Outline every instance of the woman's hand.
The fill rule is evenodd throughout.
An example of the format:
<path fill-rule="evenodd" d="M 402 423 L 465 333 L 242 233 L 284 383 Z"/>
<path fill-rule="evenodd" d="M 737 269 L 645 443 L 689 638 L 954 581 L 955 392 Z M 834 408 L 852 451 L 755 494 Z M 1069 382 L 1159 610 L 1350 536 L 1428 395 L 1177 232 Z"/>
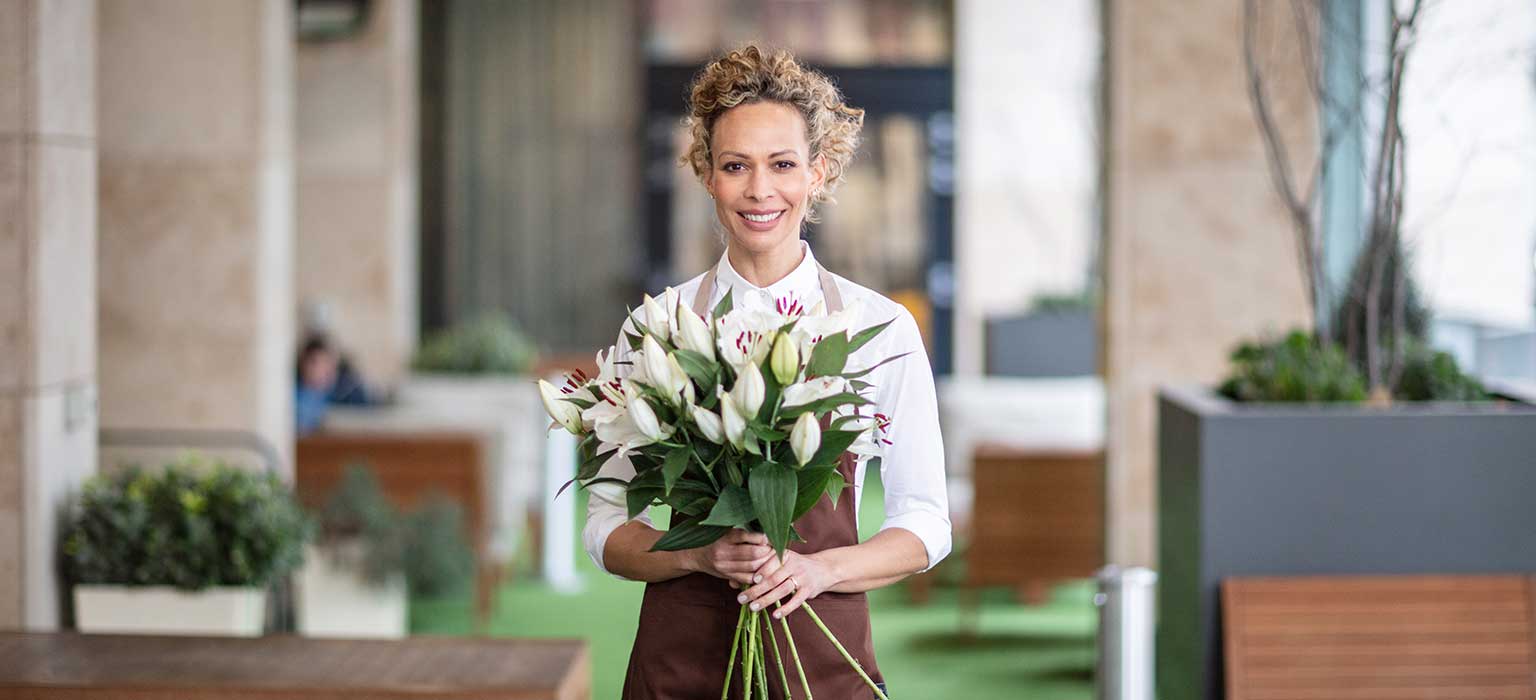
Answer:
<path fill-rule="evenodd" d="M 753 574 L 772 559 L 773 551 L 769 546 L 765 535 L 735 528 L 710 545 L 692 550 L 694 569 L 731 582 L 732 586 L 738 588 L 750 585 Z"/>
<path fill-rule="evenodd" d="M 753 574 L 754 585 L 738 597 L 739 603 L 750 603 L 750 611 L 765 610 L 768 606 L 789 596 L 788 600 L 773 613 L 775 619 L 781 619 L 800 606 L 805 600 L 813 598 L 830 589 L 840 581 L 830 565 L 813 555 L 809 556 L 786 550 L 782 561 L 773 556 Z"/>

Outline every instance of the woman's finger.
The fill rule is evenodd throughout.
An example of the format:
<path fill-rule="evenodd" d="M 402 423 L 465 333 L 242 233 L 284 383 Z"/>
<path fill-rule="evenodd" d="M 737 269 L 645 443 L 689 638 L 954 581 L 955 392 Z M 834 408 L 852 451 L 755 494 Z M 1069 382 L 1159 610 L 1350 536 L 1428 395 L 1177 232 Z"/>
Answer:
<path fill-rule="evenodd" d="M 801 605 L 806 599 L 809 593 L 809 589 L 803 588 L 799 588 L 782 606 L 774 611 L 773 615 L 775 619 L 782 619 Z"/>
<path fill-rule="evenodd" d="M 796 586 L 791 577 L 787 577 L 762 595 L 754 599 L 750 604 L 749 609 L 753 611 L 763 610 L 776 601 L 795 592 Z"/>
<path fill-rule="evenodd" d="M 765 573 L 761 568 L 752 578 L 755 585 L 745 591 L 742 597 L 747 601 L 755 600 L 782 583 L 791 575 L 792 571 L 788 566 L 780 565 Z"/>

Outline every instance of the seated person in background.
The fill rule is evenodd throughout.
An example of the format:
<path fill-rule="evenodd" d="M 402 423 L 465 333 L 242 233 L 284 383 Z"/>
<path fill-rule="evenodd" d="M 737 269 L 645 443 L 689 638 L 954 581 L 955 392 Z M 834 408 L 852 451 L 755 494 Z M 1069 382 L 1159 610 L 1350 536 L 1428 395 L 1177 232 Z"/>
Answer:
<path fill-rule="evenodd" d="M 311 334 L 302 345 L 296 364 L 295 402 L 296 436 L 303 436 L 319 428 L 329 404 L 356 405 L 375 405 L 382 400 L 369 391 L 351 362 L 334 348 L 323 334 Z"/>

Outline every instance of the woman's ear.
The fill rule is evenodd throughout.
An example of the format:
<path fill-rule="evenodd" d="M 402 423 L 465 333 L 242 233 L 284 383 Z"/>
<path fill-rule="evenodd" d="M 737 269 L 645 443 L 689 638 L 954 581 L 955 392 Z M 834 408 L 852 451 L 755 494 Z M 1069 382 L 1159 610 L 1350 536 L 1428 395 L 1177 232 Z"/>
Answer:
<path fill-rule="evenodd" d="M 811 187 L 811 192 L 814 193 L 821 191 L 826 184 L 827 168 L 825 156 L 819 155 L 813 159 L 811 167 L 812 178 Z"/>

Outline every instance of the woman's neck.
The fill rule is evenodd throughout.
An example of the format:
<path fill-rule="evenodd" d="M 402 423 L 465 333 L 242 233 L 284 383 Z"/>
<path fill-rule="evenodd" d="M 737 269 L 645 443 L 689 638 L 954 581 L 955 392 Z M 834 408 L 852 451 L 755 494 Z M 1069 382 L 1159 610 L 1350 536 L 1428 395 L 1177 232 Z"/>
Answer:
<path fill-rule="evenodd" d="M 805 255 L 801 241 L 797 238 L 761 255 L 738 249 L 734 246 L 728 246 L 727 253 L 728 259 L 733 269 L 748 282 L 760 288 L 766 288 L 788 276 L 803 260 Z"/>

